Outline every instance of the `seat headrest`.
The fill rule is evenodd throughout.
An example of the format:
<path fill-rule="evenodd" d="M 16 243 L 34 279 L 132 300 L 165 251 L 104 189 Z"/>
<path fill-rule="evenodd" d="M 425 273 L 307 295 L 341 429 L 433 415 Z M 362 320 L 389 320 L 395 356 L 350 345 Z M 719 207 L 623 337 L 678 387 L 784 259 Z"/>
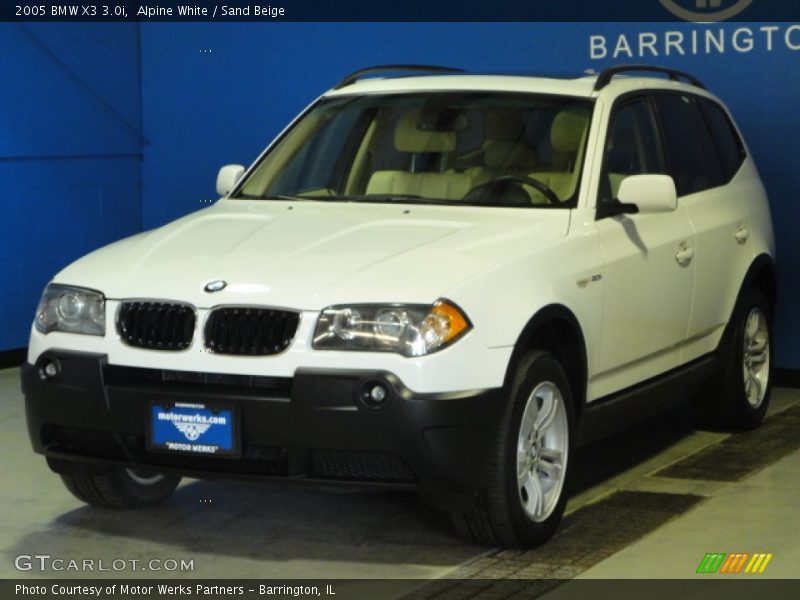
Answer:
<path fill-rule="evenodd" d="M 553 121 L 551 128 L 551 144 L 554 151 L 559 152 L 577 152 L 583 139 L 590 117 L 590 112 L 588 108 L 577 106 L 573 106 L 563 110 L 557 114 Z"/>
<path fill-rule="evenodd" d="M 396 149 L 401 152 L 412 153 L 442 153 L 451 152 L 456 149 L 456 131 L 444 131 L 424 130 L 419 128 L 421 110 L 407 112 L 400 118 L 395 129 L 394 144 Z"/>
<path fill-rule="evenodd" d="M 484 154 L 484 162 L 487 167 L 494 169 L 521 169 L 533 170 L 539 160 L 536 151 L 529 145 L 525 142 L 497 142 L 488 147 Z"/>

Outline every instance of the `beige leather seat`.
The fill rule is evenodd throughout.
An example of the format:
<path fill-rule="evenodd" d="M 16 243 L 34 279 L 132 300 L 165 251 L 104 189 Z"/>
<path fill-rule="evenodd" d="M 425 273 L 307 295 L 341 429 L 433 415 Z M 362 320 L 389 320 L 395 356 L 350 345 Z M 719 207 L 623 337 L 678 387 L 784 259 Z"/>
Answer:
<path fill-rule="evenodd" d="M 367 186 L 367 194 L 409 195 L 422 197 L 457 200 L 462 198 L 472 186 L 469 175 L 461 173 L 435 173 L 431 172 L 415 173 L 400 171 L 380 171 L 373 174 Z"/>
<path fill-rule="evenodd" d="M 472 186 L 472 179 L 468 174 L 453 172 L 413 172 L 414 156 L 411 157 L 412 171 L 393 170 L 379 171 L 372 174 L 367 185 L 366 194 L 410 195 L 434 198 L 461 199 Z M 425 153 L 449 154 L 455 151 L 457 142 L 456 131 L 433 131 L 420 128 L 420 111 L 410 111 L 400 118 L 396 127 L 394 137 L 394 145 L 397 151 L 414 155 Z"/>
<path fill-rule="evenodd" d="M 590 116 L 590 110 L 582 106 L 573 106 L 563 110 L 557 114 L 552 123 L 550 140 L 554 155 L 552 171 L 542 172 L 532 172 L 527 175 L 544 183 L 563 201 L 572 197 L 576 189 L 580 174 L 576 166 L 582 163 L 583 155 Z"/>
<path fill-rule="evenodd" d="M 489 110 L 485 116 L 485 141 L 483 145 L 481 160 L 483 164 L 477 167 L 472 167 L 466 170 L 472 178 L 475 185 L 481 184 L 497 179 L 498 177 L 514 175 L 525 176 L 537 167 L 538 161 L 538 155 L 535 149 L 525 140 L 525 128 L 521 110 Z"/>
<path fill-rule="evenodd" d="M 505 176 L 526 176 L 537 167 L 538 157 L 536 151 L 524 140 L 517 141 L 500 141 L 492 143 L 484 152 L 484 160 L 485 166 L 474 178 L 478 184 Z"/>

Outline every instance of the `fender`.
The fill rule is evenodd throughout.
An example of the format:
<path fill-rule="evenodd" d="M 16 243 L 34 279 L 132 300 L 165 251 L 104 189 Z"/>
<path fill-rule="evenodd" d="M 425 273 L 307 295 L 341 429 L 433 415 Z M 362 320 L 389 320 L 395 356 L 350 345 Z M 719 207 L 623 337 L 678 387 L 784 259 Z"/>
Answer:
<path fill-rule="evenodd" d="M 735 301 L 728 316 L 728 323 L 730 323 L 733 313 L 740 300 L 741 297 L 745 291 L 754 287 L 761 290 L 765 297 L 769 305 L 774 317 L 778 295 L 777 272 L 776 264 L 774 258 L 768 254 L 764 253 L 756 257 L 750 265 L 741 285 Z M 722 344 L 730 326 L 726 326 L 725 332 L 721 337 L 718 346 Z"/>
<path fill-rule="evenodd" d="M 745 276 L 737 298 L 737 303 L 745 289 L 752 287 L 759 287 L 764 293 L 769 305 L 774 312 L 778 294 L 778 288 L 777 267 L 774 258 L 768 254 L 764 253 L 756 257 L 751 264 Z"/>
<path fill-rule="evenodd" d="M 556 356 L 565 368 L 570 382 L 573 386 L 572 392 L 575 400 L 575 412 L 578 419 L 585 403 L 588 364 L 585 340 L 579 321 L 570 309 L 560 304 L 551 304 L 540 309 L 527 323 L 516 341 L 504 382 L 504 388 L 509 389 L 517 362 L 526 352 L 534 348 L 548 351 Z"/>

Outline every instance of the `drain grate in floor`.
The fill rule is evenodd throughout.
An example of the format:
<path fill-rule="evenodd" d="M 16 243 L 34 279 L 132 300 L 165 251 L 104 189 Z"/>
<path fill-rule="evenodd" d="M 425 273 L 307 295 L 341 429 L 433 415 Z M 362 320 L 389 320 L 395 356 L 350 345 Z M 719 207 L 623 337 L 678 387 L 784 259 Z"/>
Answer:
<path fill-rule="evenodd" d="M 703 498 L 694 495 L 625 491 L 619 491 L 595 503 L 583 507 L 567 516 L 553 539 L 541 547 L 524 551 L 503 550 L 481 558 L 459 569 L 444 579 L 431 582 L 406 596 L 405 600 L 461 600 L 467 598 L 503 599 L 532 598 L 542 594 L 583 571 L 627 546 L 697 504 Z"/>
<path fill-rule="evenodd" d="M 795 406 L 772 416 L 764 421 L 761 427 L 753 431 L 734 434 L 720 442 L 698 452 L 656 472 L 655 476 L 679 479 L 716 481 L 738 481 L 766 467 L 800 447 L 800 406 Z"/>

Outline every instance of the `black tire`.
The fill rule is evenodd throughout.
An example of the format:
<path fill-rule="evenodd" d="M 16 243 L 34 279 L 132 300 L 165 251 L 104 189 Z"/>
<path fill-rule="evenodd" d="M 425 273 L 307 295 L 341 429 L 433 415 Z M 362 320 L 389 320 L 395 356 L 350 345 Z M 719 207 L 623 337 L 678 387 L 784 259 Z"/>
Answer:
<path fill-rule="evenodd" d="M 163 501 L 172 493 L 179 483 L 181 478 L 173 475 L 164 475 L 139 469 L 133 470 L 117 467 L 109 467 L 105 472 L 92 474 L 62 474 L 61 478 L 67 489 L 80 500 L 95 507 L 119 509 L 135 509 L 154 505 Z"/>
<path fill-rule="evenodd" d="M 750 430 L 759 426 L 763 420 L 769 405 L 772 385 L 772 371 L 773 341 L 772 312 L 763 295 L 756 289 L 750 289 L 743 292 L 737 303 L 730 321 L 719 347 L 718 354 L 721 369 L 705 403 L 705 421 L 713 428 L 729 430 Z M 752 360 L 756 353 L 746 350 L 747 324 L 754 311 L 760 314 L 765 326 L 766 340 L 766 362 L 764 366 L 764 380 L 759 382 L 760 390 L 763 386 L 763 396 L 759 403 L 753 403 L 752 387 L 748 390 L 746 382 L 746 360 Z M 748 391 L 752 394 L 748 400 Z"/>
<path fill-rule="evenodd" d="M 574 409 L 570 385 L 562 365 L 550 353 L 535 351 L 523 357 L 516 368 L 505 413 L 501 422 L 494 450 L 490 477 L 484 494 L 480 496 L 475 507 L 468 510 L 451 513 L 453 522 L 460 535 L 484 545 L 518 548 L 531 547 L 542 544 L 554 534 L 562 517 L 567 498 L 570 472 L 569 461 L 573 454 L 574 442 Z M 565 453 L 559 488 L 538 520 L 528 514 L 525 507 L 525 496 L 517 475 L 517 452 L 523 415 L 530 399 L 534 402 L 533 393 L 549 383 L 560 393 L 559 409 L 563 411 L 552 419 L 559 419 L 559 432 L 566 429 Z M 535 478 L 534 467 L 530 468 Z"/>

